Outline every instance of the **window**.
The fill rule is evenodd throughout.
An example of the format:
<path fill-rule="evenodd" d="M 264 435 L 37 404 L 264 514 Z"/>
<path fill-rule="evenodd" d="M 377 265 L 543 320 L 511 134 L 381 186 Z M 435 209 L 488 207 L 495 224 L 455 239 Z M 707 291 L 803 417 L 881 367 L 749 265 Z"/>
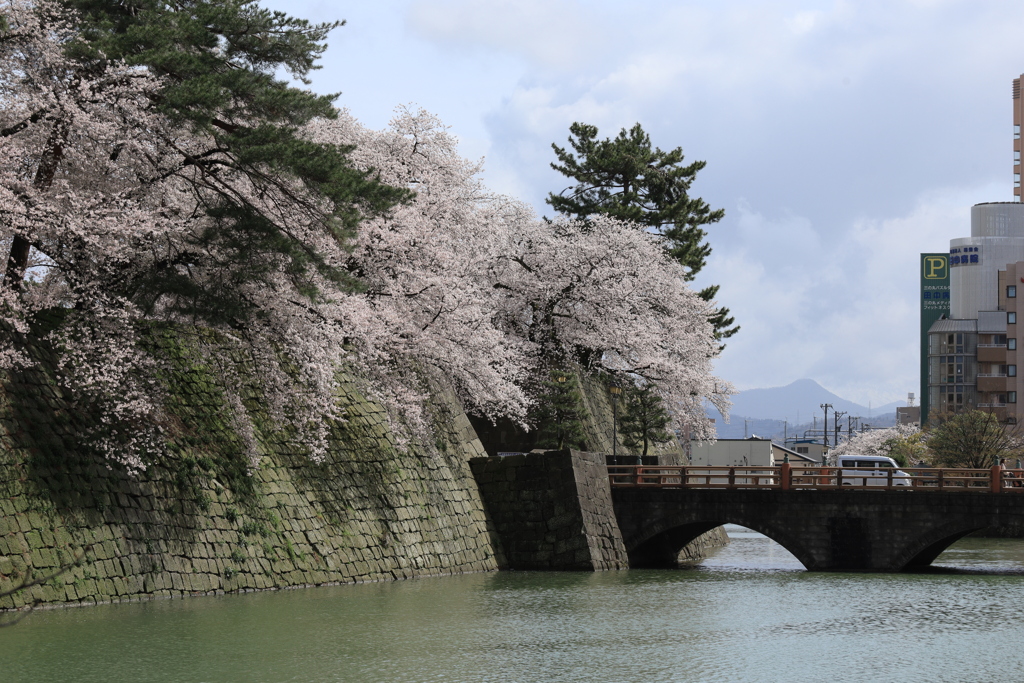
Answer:
<path fill-rule="evenodd" d="M 1014 125 L 1014 139 L 1019 139 L 1020 137 L 1020 125 Z"/>
<path fill-rule="evenodd" d="M 809 447 L 805 446 L 797 446 L 795 451 L 799 454 L 808 454 L 809 452 Z"/>
<path fill-rule="evenodd" d="M 1016 285 L 1009 285 L 1006 289 L 1006 294 L 1007 298 L 1016 298 L 1016 289 L 1017 291 Z"/>
<path fill-rule="evenodd" d="M 1014 164 L 1016 165 L 1020 164 L 1021 158 L 1021 154 L 1019 150 L 1015 150 L 1014 153 Z"/>
<path fill-rule="evenodd" d="M 1017 346 L 1017 338 L 1007 338 L 1007 346 L 1008 350 L 1016 350 Z"/>
<path fill-rule="evenodd" d="M 1016 324 L 1017 320 L 1016 312 L 1008 312 L 1007 315 L 1007 323 L 1010 324 Z"/>
<path fill-rule="evenodd" d="M 1011 377 L 1015 377 L 1017 374 L 1017 365 L 1007 365 L 1007 376 Z"/>
<path fill-rule="evenodd" d="M 1007 401 L 1005 402 L 1012 403 L 1017 403 L 1017 391 L 1012 391 L 1007 393 Z"/>

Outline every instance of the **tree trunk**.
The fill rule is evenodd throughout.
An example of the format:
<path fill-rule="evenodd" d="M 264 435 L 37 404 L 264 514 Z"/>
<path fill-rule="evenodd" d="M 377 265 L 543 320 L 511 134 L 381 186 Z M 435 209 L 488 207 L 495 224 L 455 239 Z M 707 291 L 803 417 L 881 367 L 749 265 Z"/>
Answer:
<path fill-rule="evenodd" d="M 27 267 L 31 244 L 20 235 L 15 235 L 13 239 L 4 277 L 4 287 L 19 291 L 22 289 L 24 273 Z"/>
<path fill-rule="evenodd" d="M 34 178 L 33 185 L 36 190 L 44 191 L 52 185 L 58 167 L 63 158 L 64 150 L 70 131 L 70 126 L 66 118 L 60 117 L 55 123 L 49 137 Z M 25 273 L 28 267 L 31 243 L 20 235 L 14 235 L 4 277 L 4 286 L 15 291 L 21 291 Z"/>

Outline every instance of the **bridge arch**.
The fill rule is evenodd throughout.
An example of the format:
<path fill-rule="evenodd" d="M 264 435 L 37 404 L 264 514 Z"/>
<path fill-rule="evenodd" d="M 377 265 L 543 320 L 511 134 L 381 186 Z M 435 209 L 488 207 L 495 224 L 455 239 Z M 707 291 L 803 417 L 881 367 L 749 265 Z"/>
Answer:
<path fill-rule="evenodd" d="M 959 520 L 940 525 L 910 540 L 901 550 L 894 554 L 892 565 L 900 571 L 910 571 L 919 570 L 930 565 L 941 553 L 954 543 L 971 533 L 987 528 L 987 525 L 976 520 Z"/>
<path fill-rule="evenodd" d="M 677 566 L 677 558 L 684 547 L 702 534 L 724 524 L 734 524 L 745 527 L 762 534 L 777 543 L 797 558 L 805 568 L 813 567 L 813 556 L 800 538 L 775 525 L 763 523 L 763 520 L 746 518 L 742 515 L 732 514 L 724 516 L 688 518 L 691 515 L 682 515 L 683 519 L 663 519 L 646 526 L 641 533 L 623 537 L 629 561 L 630 567 L 645 568 L 673 568 Z"/>

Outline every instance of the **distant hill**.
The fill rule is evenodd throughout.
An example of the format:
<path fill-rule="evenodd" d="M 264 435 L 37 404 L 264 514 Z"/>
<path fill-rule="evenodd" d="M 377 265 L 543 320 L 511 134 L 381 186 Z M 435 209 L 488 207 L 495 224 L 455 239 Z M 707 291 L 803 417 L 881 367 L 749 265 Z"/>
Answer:
<path fill-rule="evenodd" d="M 896 407 L 904 406 L 906 401 L 900 401 L 869 408 L 847 400 L 829 391 L 812 379 L 800 379 L 786 386 L 769 388 L 745 390 L 732 397 L 733 406 L 730 413 L 755 419 L 788 420 L 795 422 L 799 416 L 799 422 L 809 422 L 812 415 L 822 415 L 821 404 L 830 402 L 836 410 L 867 419 L 871 417 L 895 412 Z"/>
<path fill-rule="evenodd" d="M 847 423 L 847 416 L 861 417 L 860 423 L 879 427 L 890 426 L 895 423 L 895 408 L 906 405 L 905 400 L 876 406 L 867 407 L 845 399 L 829 391 L 812 379 L 800 379 L 786 386 L 747 390 L 732 397 L 733 405 L 730 411 L 730 423 L 726 424 L 720 414 L 712 407 L 708 409 L 709 416 L 716 419 L 718 438 L 740 438 L 755 434 L 759 436 L 781 438 L 785 432 L 791 437 L 815 426 L 820 430 L 823 414 L 820 404 L 829 403 L 836 410 L 848 414 L 841 419 L 844 429 Z M 829 427 L 833 425 L 833 411 L 829 410 Z M 788 429 L 784 426 L 783 421 L 788 421 Z"/>

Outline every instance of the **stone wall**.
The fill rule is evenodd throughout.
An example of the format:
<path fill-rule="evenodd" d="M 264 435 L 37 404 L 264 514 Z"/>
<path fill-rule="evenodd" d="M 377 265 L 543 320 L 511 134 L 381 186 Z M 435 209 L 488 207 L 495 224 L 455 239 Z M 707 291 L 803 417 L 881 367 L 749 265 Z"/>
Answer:
<path fill-rule="evenodd" d="M 168 433 L 168 452 L 135 477 L 95 456 L 79 439 L 85 416 L 73 408 L 54 380 L 51 357 L 43 344 L 31 348 L 41 365 L 8 377 L 0 397 L 0 593 L 81 559 L 81 563 L 45 583 L 0 599 L 0 608 L 12 608 L 35 602 L 102 602 L 345 582 L 371 581 L 497 569 L 500 561 L 467 460 L 484 452 L 470 424 L 451 395 L 434 386 L 430 410 L 434 428 L 429 441 L 400 448 L 381 408 L 363 397 L 354 382 L 345 382 L 340 400 L 347 410 L 347 421 L 331 425 L 331 449 L 325 462 L 316 464 L 275 426 L 267 421 L 257 424 L 263 464 L 249 476 L 240 438 L 231 428 L 219 384 L 196 352 L 199 332 L 154 331 L 154 348 L 172 363 L 166 380 L 173 427 Z M 255 387 L 242 398 L 257 411 L 262 398 Z"/>
<path fill-rule="evenodd" d="M 592 570 L 623 569 L 628 567 L 627 557 L 613 512 L 604 455 L 570 451 L 550 451 L 503 457 L 475 458 L 470 462 L 488 512 L 504 550 L 507 568 L 523 570 Z"/>
<path fill-rule="evenodd" d="M 709 552 L 715 549 L 726 546 L 729 542 L 728 535 L 723 526 L 718 526 L 702 534 L 684 546 L 677 556 L 676 564 L 681 567 L 694 567 L 707 558 Z"/>

